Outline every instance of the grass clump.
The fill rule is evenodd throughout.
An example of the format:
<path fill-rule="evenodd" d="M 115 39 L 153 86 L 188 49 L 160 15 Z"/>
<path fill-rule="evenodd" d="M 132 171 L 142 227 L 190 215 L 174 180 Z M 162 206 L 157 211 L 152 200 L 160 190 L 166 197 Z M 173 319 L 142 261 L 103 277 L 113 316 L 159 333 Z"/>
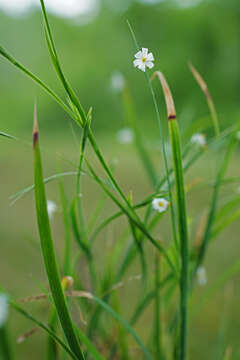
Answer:
<path fill-rule="evenodd" d="M 44 178 L 43 174 L 36 109 L 34 115 L 33 147 L 34 159 L 34 184 L 13 195 L 13 203 L 34 189 L 37 220 L 43 258 L 50 290 L 44 289 L 43 294 L 25 299 L 24 303 L 48 301 L 49 307 L 48 325 L 25 310 L 16 299 L 9 298 L 9 305 L 47 334 L 47 359 L 58 360 L 60 352 L 73 359 L 129 359 L 138 358 L 187 360 L 190 341 L 188 329 L 192 313 L 192 299 L 199 274 L 204 274 L 200 269 L 203 265 L 211 242 L 217 238 L 222 231 L 240 216 L 237 208 L 239 197 L 234 195 L 225 205 L 219 207 L 219 195 L 222 186 L 239 180 L 225 177 L 236 146 L 238 126 L 232 126 L 221 132 L 215 107 L 207 86 L 195 68 L 190 64 L 190 69 L 206 96 L 215 133 L 207 142 L 202 133 L 194 135 L 183 142 L 180 132 L 172 92 L 162 72 L 156 70 L 151 78 L 146 67 L 153 68 L 154 57 L 146 48 L 140 48 L 132 28 L 128 23 L 137 51 L 134 65 L 145 72 L 146 83 L 150 91 L 159 128 L 162 158 L 159 164 L 164 164 L 164 175 L 160 176 L 143 139 L 135 114 L 133 100 L 129 88 L 124 84 L 122 91 L 122 102 L 134 135 L 136 149 L 152 186 L 152 192 L 135 204 L 132 193 L 126 195 L 116 176 L 113 168 L 106 160 L 92 129 L 93 109 L 85 110 L 64 74 L 56 48 L 44 2 L 40 0 L 44 23 L 44 32 L 51 61 L 65 93 L 66 103 L 37 77 L 0 47 L 0 54 L 34 81 L 54 99 L 81 129 L 81 139 L 79 143 L 78 166 L 71 172 L 64 172 L 60 166 L 57 174 Z M 192 234 L 187 204 L 188 188 L 185 182 L 185 175 L 206 152 L 213 152 L 217 149 L 221 160 L 212 187 L 212 196 L 207 214 L 204 208 L 200 229 L 194 238 Z M 58 180 L 64 224 L 64 259 L 62 264 L 58 261 L 52 236 L 46 197 L 46 183 Z M 120 228 L 110 255 L 101 244 L 101 251 L 106 253 L 99 272 L 99 262 L 94 247 L 99 240 L 99 234 L 122 216 L 126 218 L 126 229 Z M 91 217 L 87 216 L 82 200 L 82 174 L 96 184 L 103 194 L 98 202 Z M 168 122 L 168 137 L 166 137 L 153 84 L 155 77 L 160 81 L 166 102 L 167 114 L 163 121 Z M 0 326 L 0 348 L 4 359 L 12 359 L 11 338 L 6 319 Z M 136 285 L 138 280 L 140 294 L 129 300 L 129 311 L 125 313 L 121 290 L 128 282 Z M 159 228 L 170 207 L 170 225 L 167 242 L 159 234 Z M 216 287 L 221 286 L 240 270 L 239 263 L 233 265 L 222 276 Z M 69 175 L 76 179 L 73 198 L 68 198 L 63 180 Z M 143 329 L 136 324 L 153 301 L 152 318 Z M 119 209 L 106 218 L 99 220 L 107 199 Z M 89 158 L 87 143 L 91 146 L 105 177 L 99 176 L 99 170 Z M 127 278 L 137 259 L 140 264 L 140 276 Z M 1 137 L 12 140 L 19 140 L 4 132 L 0 132 Z M 73 304 L 78 308 L 80 320 L 71 310 Z M 85 263 L 89 277 L 81 276 Z M 169 138 L 171 150 L 168 157 L 166 144 Z M 230 350 L 226 350 L 224 357 L 229 357 Z M 80 274 L 76 268 L 80 263 Z M 72 234 L 76 244 L 71 242 Z"/>

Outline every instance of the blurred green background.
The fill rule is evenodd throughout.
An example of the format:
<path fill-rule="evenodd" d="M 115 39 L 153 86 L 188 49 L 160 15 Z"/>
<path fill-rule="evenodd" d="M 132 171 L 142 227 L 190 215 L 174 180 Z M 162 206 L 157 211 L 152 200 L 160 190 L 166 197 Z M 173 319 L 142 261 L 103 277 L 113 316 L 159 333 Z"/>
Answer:
<path fill-rule="evenodd" d="M 146 145 L 161 173 L 163 169 L 159 161 L 159 139 L 152 101 L 142 73 L 134 69 L 132 65 L 135 48 L 126 23 L 126 18 L 131 22 L 141 46 L 150 48 L 156 58 L 155 68 L 164 72 L 172 89 L 182 130 L 208 114 L 207 106 L 203 95 L 188 69 L 188 62 L 192 61 L 207 82 L 215 102 L 222 128 L 232 125 L 239 118 L 240 68 L 240 5 L 239 0 L 182 1 L 166 0 L 155 4 L 133 1 L 126 2 L 126 11 L 119 6 L 121 0 L 101 1 L 99 14 L 87 24 L 81 25 L 74 19 L 64 19 L 51 14 L 50 18 L 58 50 L 66 75 L 76 90 L 82 103 L 86 109 L 93 105 L 93 127 L 107 160 L 118 159 L 116 174 L 126 193 L 133 191 L 134 201 L 141 199 L 152 191 L 133 145 L 120 145 L 116 138 L 117 131 L 127 125 L 120 97 L 111 87 L 111 76 L 116 71 L 120 71 L 124 76 L 133 98 L 139 123 Z M 45 176 L 53 175 L 60 167 L 65 171 L 72 171 L 77 163 L 79 132 L 58 105 L 27 78 L 0 57 L 0 130 L 12 134 L 21 140 L 16 142 L 0 137 L 1 191 L 0 220 L 0 283 L 8 292 L 19 298 L 39 293 L 39 282 L 46 284 L 36 228 L 34 204 L 32 194 L 27 196 L 11 207 L 9 196 L 33 182 L 31 141 L 33 102 L 37 98 Z M 0 44 L 60 94 L 65 96 L 50 62 L 45 42 L 40 11 L 36 10 L 18 17 L 0 11 Z M 222 289 L 208 303 L 199 317 L 193 319 L 190 330 L 191 350 L 190 359 L 217 359 L 215 349 L 222 323 L 226 289 Z M 236 222 L 210 249 L 206 265 L 209 279 L 208 288 L 228 265 L 238 259 L 240 247 L 238 240 L 239 226 Z M 238 276 L 233 283 L 234 291 L 230 303 L 225 346 L 237 347 L 240 322 Z M 16 359 L 31 359 L 34 351 L 34 359 L 43 359 L 43 355 L 35 348 L 44 349 L 45 337 L 40 332 L 16 348 Z M 189 192 L 189 216 L 197 223 L 202 210 L 208 207 L 211 189 Z M 196 178 L 213 179 L 216 159 L 213 153 L 202 158 L 187 176 L 187 183 Z M 100 195 L 97 187 L 85 178 L 84 187 L 84 205 L 87 213 L 91 214 Z M 16 342 L 17 336 L 31 329 L 32 325 L 12 313 L 10 326 L 14 335 L 11 341 Z M 62 214 L 59 210 L 53 223 L 54 235 L 60 258 L 62 258 L 63 236 Z M 96 255 L 119 231 L 121 222 L 113 226 L 110 231 L 100 238 L 100 244 L 96 249 Z M 48 197 L 60 204 L 57 183 L 48 184 Z M 235 155 L 229 174 L 238 175 L 239 154 Z M 69 196 L 74 194 L 75 180 L 69 177 L 65 182 Z M 37 304 L 29 308 L 46 317 L 46 306 Z M 145 317 L 138 328 L 139 333 L 144 335 L 144 327 L 149 319 Z M 116 209 L 109 203 L 103 218 Z M 229 187 L 225 197 L 237 190 L 233 187 Z M 159 94 L 162 115 L 165 114 L 162 98 Z M 167 236 L 168 232 L 166 226 L 160 231 Z M 200 296 L 207 289 L 197 289 Z M 129 276 L 137 273 L 134 267 Z M 129 288 L 121 291 L 128 295 Z M 99 259 L 99 272 L 102 264 Z"/>

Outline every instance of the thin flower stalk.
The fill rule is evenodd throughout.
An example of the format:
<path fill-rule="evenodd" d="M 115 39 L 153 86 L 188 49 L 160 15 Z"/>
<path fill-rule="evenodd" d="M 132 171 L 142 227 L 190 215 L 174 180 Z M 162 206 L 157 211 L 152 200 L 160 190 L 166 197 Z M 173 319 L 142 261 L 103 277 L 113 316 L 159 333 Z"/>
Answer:
<path fill-rule="evenodd" d="M 171 215 L 171 219 L 173 236 L 176 249 L 178 248 L 178 241 L 176 227 L 175 217 L 175 213 L 173 205 L 173 201 L 172 196 L 170 179 L 168 163 L 165 145 L 165 142 L 163 136 L 163 129 L 160 117 L 160 114 L 156 98 L 155 93 L 153 89 L 151 81 L 147 72 L 146 71 L 145 75 L 147 82 L 149 88 L 152 96 L 153 101 L 157 119 L 158 124 L 160 133 L 160 137 L 162 148 L 164 163 L 166 175 L 170 203 Z M 128 20 L 127 23 L 134 42 L 137 50 L 140 48 L 133 30 L 131 25 Z M 178 267 L 178 259 L 175 259 L 176 266 Z M 151 68 L 153 67 L 152 65 Z"/>

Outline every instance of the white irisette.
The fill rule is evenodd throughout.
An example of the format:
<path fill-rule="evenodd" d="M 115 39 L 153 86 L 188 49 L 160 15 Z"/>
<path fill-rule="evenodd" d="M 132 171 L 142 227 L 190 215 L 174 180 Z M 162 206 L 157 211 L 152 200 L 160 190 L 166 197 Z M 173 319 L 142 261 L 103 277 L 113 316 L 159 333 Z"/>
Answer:
<path fill-rule="evenodd" d="M 6 295 L 2 294 L 0 294 L 0 328 L 4 325 L 7 319 L 8 315 L 8 300 Z"/>
<path fill-rule="evenodd" d="M 198 133 L 194 134 L 191 138 L 191 143 L 196 144 L 202 147 L 204 147 L 206 144 L 206 139 L 204 134 L 200 133 Z"/>
<path fill-rule="evenodd" d="M 152 205 L 153 209 L 161 213 L 167 210 L 168 206 L 169 206 L 169 202 L 166 199 L 162 198 L 154 198 L 152 202 Z"/>
<path fill-rule="evenodd" d="M 207 275 L 205 267 L 201 266 L 199 267 L 198 267 L 196 275 L 197 275 L 197 280 L 199 285 L 201 286 L 205 286 L 207 284 L 208 278 L 207 280 Z"/>
<path fill-rule="evenodd" d="M 130 128 L 122 128 L 122 129 L 118 131 L 117 135 L 117 139 L 120 144 L 128 144 L 133 142 L 134 138 L 134 133 L 132 129 Z"/>
<path fill-rule="evenodd" d="M 150 69 L 154 67 L 154 62 L 153 64 L 154 58 L 152 53 L 148 53 L 148 49 L 146 48 L 141 48 L 143 49 L 135 54 L 135 58 L 136 58 L 133 63 L 134 65 L 134 67 L 136 67 L 142 71 L 144 72 L 146 71 L 146 67 L 150 68 Z"/>
<path fill-rule="evenodd" d="M 51 221 L 55 212 L 57 211 L 57 207 L 56 203 L 51 200 L 47 200 L 47 209 L 50 221 Z"/>
<path fill-rule="evenodd" d="M 111 85 L 112 89 L 116 92 L 120 92 L 124 89 L 125 85 L 125 79 L 123 75 L 120 71 L 116 71 L 112 74 L 111 79 Z"/>
<path fill-rule="evenodd" d="M 240 142 L 240 131 L 237 131 L 236 136 L 237 140 L 239 140 Z"/>

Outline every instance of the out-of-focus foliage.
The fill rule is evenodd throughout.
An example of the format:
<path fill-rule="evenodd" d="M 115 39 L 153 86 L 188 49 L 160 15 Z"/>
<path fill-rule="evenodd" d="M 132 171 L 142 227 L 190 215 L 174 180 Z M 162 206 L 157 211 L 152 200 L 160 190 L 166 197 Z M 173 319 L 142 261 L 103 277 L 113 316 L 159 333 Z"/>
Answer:
<path fill-rule="evenodd" d="M 82 102 L 86 107 L 93 106 L 94 112 L 94 128 L 100 131 L 119 128 L 124 120 L 117 96 L 111 89 L 110 82 L 111 73 L 118 69 L 124 74 L 137 104 L 137 115 L 149 131 L 153 131 L 155 122 L 151 120 L 153 113 L 151 99 L 140 72 L 135 70 L 132 65 L 133 56 L 135 49 L 126 22 L 126 18 L 132 23 L 141 46 L 150 48 L 156 59 L 156 68 L 160 69 L 167 75 L 174 93 L 178 112 L 184 123 L 208 114 L 205 101 L 191 75 L 188 69 L 188 60 L 192 61 L 207 81 L 218 109 L 221 122 L 226 124 L 239 114 L 238 103 L 240 84 L 240 69 L 239 64 L 240 52 L 239 41 L 240 19 L 240 5 L 238 1 L 206 0 L 195 6 L 180 6 L 180 3 L 185 4 L 191 0 L 167 0 L 150 5 L 155 1 L 135 2 L 127 2 L 113 1 L 109 7 L 110 0 L 104 0 L 98 17 L 87 25 L 77 25 L 73 20 L 65 20 L 52 16 L 51 20 L 62 61 L 66 73 L 76 89 Z M 0 59 L 0 89 L 1 129 L 14 133 L 30 130 L 32 106 L 35 95 L 38 99 L 42 127 L 49 131 L 64 130 L 65 126 L 65 115 L 58 106 L 24 76 L 14 69 L 2 59 Z M 56 79 L 48 57 L 43 32 L 41 28 L 42 19 L 39 10 L 20 17 L 7 17 L 4 13 L 0 13 L 0 43 L 25 64 L 61 94 L 62 91 Z M 114 4 L 125 3 L 127 11 L 114 11 Z"/>

